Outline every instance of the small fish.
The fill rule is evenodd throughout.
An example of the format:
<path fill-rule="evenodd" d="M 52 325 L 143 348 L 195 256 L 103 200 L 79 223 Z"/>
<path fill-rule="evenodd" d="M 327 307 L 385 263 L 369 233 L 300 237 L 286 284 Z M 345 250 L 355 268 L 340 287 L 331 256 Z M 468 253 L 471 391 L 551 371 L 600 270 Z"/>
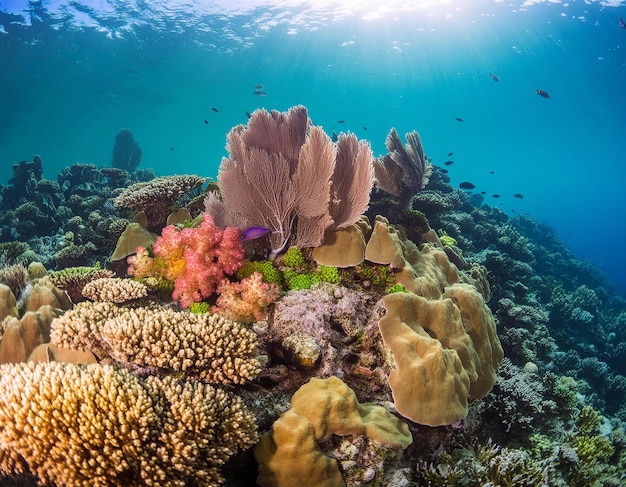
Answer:
<path fill-rule="evenodd" d="M 257 90 L 262 90 L 264 87 L 264 85 L 260 84 L 256 84 L 255 86 L 254 84 L 254 89 Z"/>
<path fill-rule="evenodd" d="M 367 130 L 369 129 L 365 126 L 364 125 L 363 130 Z"/>
<path fill-rule="evenodd" d="M 174 149 L 172 145 L 170 148 L 171 151 L 174 151 Z"/>
<path fill-rule="evenodd" d="M 549 99 L 550 97 L 549 93 L 546 91 L 539 89 L 537 89 L 536 92 L 538 95 L 544 98 Z"/>
<path fill-rule="evenodd" d="M 497 199 L 498 198 L 502 197 L 501 196 L 500 194 L 493 194 L 492 197 Z"/>
<path fill-rule="evenodd" d="M 447 169 L 440 169 L 440 172 L 446 174 L 449 172 Z"/>
<path fill-rule="evenodd" d="M 209 124 L 208 120 L 205 119 L 204 122 L 207 126 Z"/>
<path fill-rule="evenodd" d="M 621 16 L 618 15 L 619 24 L 621 28 L 626 30 L 626 23 Z"/>
<path fill-rule="evenodd" d="M 247 118 L 250 119 L 252 115 L 250 112 L 246 111 L 245 111 Z"/>
<path fill-rule="evenodd" d="M 481 191 L 480 194 L 482 195 L 486 195 L 486 191 Z"/>
<path fill-rule="evenodd" d="M 449 157 L 453 156 L 453 152 L 449 152 L 447 156 Z"/>
<path fill-rule="evenodd" d="M 266 96 L 267 94 L 267 93 L 261 90 L 258 89 L 254 91 L 253 94 L 259 96 Z"/>
<path fill-rule="evenodd" d="M 459 187 L 462 189 L 466 189 L 470 190 L 475 188 L 476 187 L 473 183 L 465 181 L 459 184 Z"/>
<path fill-rule="evenodd" d="M 495 174 L 495 171 L 490 171 L 489 174 Z"/>
<path fill-rule="evenodd" d="M 245 230 L 241 240 L 244 241 L 255 239 L 263 236 L 269 234 L 269 229 L 260 227 L 250 227 Z"/>
<path fill-rule="evenodd" d="M 339 120 L 335 123 L 341 124 L 345 123 L 345 120 Z"/>
<path fill-rule="evenodd" d="M 523 199 L 524 197 L 524 195 L 519 193 L 517 193 L 512 196 L 519 199 Z"/>
<path fill-rule="evenodd" d="M 332 142 L 337 142 L 338 138 L 338 136 L 337 134 L 333 129 L 331 137 Z"/>
<path fill-rule="evenodd" d="M 499 77 L 492 73 L 489 73 L 489 77 L 496 82 L 499 82 L 500 81 Z"/>
<path fill-rule="evenodd" d="M 455 120 L 459 122 L 463 122 L 464 120 L 462 118 L 456 117 L 455 116 Z"/>
<path fill-rule="evenodd" d="M 215 112 L 219 112 L 219 110 L 217 108 L 213 107 L 211 107 L 211 110 Z"/>
<path fill-rule="evenodd" d="M 445 162 L 444 161 L 444 165 L 449 166 L 455 163 L 453 162 L 455 161 L 449 160 Z"/>

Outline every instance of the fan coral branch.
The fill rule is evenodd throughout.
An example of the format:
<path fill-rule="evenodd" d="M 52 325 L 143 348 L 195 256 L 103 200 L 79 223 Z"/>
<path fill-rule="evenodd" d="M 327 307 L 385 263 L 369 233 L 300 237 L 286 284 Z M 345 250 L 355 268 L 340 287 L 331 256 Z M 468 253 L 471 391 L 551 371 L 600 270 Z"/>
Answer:
<path fill-rule="evenodd" d="M 394 127 L 387 136 L 386 143 L 388 154 L 374 161 L 374 167 L 377 184 L 382 190 L 398 197 L 403 208 L 409 208 L 414 194 L 422 189 L 428 182 L 432 169 L 425 156 L 419 134 L 415 131 L 406 134 L 407 144 L 406 148 L 402 143 Z"/>

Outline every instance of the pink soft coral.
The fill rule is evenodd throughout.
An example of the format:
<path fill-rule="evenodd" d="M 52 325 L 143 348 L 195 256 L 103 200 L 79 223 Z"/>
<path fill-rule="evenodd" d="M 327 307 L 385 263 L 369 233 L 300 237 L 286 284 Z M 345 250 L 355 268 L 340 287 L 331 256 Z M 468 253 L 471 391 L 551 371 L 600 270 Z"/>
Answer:
<path fill-rule="evenodd" d="M 212 311 L 217 312 L 234 321 L 245 323 L 264 320 L 268 306 L 277 299 L 280 294 L 280 287 L 276 284 L 263 282 L 261 273 L 255 272 L 250 277 L 242 279 L 241 282 L 231 282 L 227 279 L 223 279 L 218 289 L 219 296 Z"/>
<path fill-rule="evenodd" d="M 154 276 L 164 278 L 174 282 L 174 291 L 172 297 L 180 302 L 183 307 L 187 308 L 193 303 L 209 297 L 214 293 L 225 275 L 235 273 L 243 263 L 245 252 L 241 243 L 239 230 L 230 226 L 223 230 L 215 225 L 211 216 L 204 214 L 202 223 L 196 228 L 186 228 L 181 231 L 173 225 L 166 226 L 153 246 L 154 258 L 149 257 L 145 249 L 138 249 L 138 256 L 127 259 L 130 265 L 129 274 L 138 277 Z"/>

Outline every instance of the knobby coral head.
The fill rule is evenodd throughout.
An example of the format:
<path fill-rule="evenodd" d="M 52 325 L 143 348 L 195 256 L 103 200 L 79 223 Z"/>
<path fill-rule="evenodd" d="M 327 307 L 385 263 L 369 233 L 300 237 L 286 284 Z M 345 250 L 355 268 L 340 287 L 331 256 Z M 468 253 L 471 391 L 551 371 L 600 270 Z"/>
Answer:
<path fill-rule="evenodd" d="M 129 257 L 129 274 L 139 278 L 148 277 L 160 277 L 174 282 L 174 291 L 172 297 L 180 302 L 183 307 L 187 308 L 193 303 L 209 297 L 214 293 L 225 275 L 235 273 L 243 264 L 245 253 L 238 229 L 233 227 L 222 228 L 216 226 L 211 215 L 205 214 L 199 227 L 180 230 L 174 225 L 166 226 L 152 248 L 154 257 L 150 257 L 147 249 L 139 247 L 135 256 Z"/>

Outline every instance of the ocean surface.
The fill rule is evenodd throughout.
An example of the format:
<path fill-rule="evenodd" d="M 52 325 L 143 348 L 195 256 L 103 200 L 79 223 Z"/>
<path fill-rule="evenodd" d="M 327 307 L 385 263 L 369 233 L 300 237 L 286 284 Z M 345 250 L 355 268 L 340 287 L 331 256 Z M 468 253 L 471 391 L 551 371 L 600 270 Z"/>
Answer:
<path fill-rule="evenodd" d="M 385 137 L 392 126 L 401 134 L 417 129 L 432 163 L 448 168 L 454 187 L 465 181 L 473 183 L 488 203 L 512 215 L 528 215 L 553 227 L 579 258 L 593 263 L 609 276 L 622 296 L 626 293 L 626 28 L 619 20 L 626 17 L 626 1 L 414 1 L 410 2 L 338 1 L 109 1 L 4 1 L 0 3 L 0 184 L 7 184 L 14 164 L 41 155 L 45 177 L 52 179 L 65 167 L 78 162 L 110 167 L 115 135 L 122 128 L 130 129 L 144 152 L 140 167 L 154 169 L 158 175 L 193 174 L 215 178 L 225 150 L 226 133 L 256 108 L 285 110 L 294 105 L 305 104 L 314 123 L 329 132 L 351 131 L 370 142 L 375 155 L 385 154 Z"/>

